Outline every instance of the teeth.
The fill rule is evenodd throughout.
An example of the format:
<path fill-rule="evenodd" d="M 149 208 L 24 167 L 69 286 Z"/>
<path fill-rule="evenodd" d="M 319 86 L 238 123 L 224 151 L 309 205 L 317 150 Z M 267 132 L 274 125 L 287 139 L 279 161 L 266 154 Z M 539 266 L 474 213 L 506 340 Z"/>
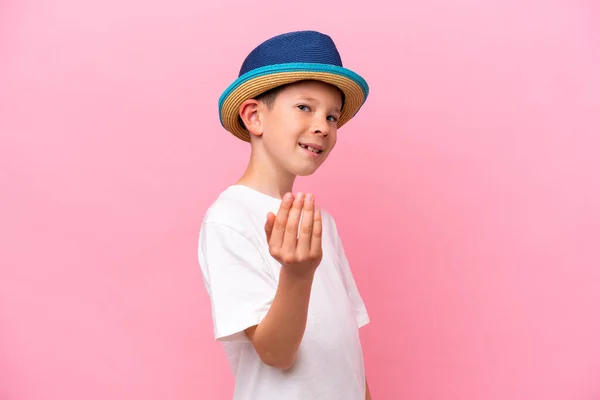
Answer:
<path fill-rule="evenodd" d="M 319 150 L 303 144 L 300 144 L 301 147 L 309 150 L 310 151 L 314 152 L 314 153 L 318 154 L 322 152 L 322 150 Z"/>

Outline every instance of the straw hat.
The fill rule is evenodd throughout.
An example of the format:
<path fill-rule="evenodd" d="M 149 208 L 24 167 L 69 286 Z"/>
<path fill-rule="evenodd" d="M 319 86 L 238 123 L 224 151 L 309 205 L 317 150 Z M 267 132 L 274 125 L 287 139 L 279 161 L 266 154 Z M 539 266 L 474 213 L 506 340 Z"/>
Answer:
<path fill-rule="evenodd" d="M 248 133 L 239 122 L 239 108 L 243 102 L 278 86 L 304 80 L 316 80 L 331 84 L 339 88 L 343 93 L 343 105 L 338 123 L 338 128 L 342 126 L 355 115 L 365 102 L 369 91 L 368 83 L 356 73 L 343 67 L 340 55 L 332 39 L 327 35 L 314 31 L 298 31 L 279 35 L 267 40 L 254 49 L 244 60 L 237 79 L 224 91 L 219 100 L 219 111 L 221 124 L 227 130 L 240 139 L 249 142 L 250 138 Z"/>

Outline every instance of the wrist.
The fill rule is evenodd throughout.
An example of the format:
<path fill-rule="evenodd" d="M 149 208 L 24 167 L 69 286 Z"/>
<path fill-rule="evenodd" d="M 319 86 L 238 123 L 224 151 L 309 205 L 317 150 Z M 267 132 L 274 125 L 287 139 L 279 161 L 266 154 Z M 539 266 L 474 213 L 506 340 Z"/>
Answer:
<path fill-rule="evenodd" d="M 307 284 L 312 285 L 312 281 L 313 281 L 316 270 L 309 270 L 297 271 L 297 268 L 293 267 L 287 267 L 286 265 L 282 265 L 280 272 L 280 281 L 282 280 L 287 283 L 300 285 Z"/>

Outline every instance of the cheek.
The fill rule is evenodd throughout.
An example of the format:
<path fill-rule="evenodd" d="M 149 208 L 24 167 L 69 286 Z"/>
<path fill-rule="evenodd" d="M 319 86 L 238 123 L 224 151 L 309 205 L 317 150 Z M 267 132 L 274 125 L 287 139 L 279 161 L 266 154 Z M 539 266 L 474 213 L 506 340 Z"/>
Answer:
<path fill-rule="evenodd" d="M 304 124 L 297 118 L 290 118 L 285 121 L 284 126 L 282 126 L 282 130 L 284 128 L 288 135 L 297 135 L 299 130 L 304 130 L 305 128 L 304 129 L 305 124 Z"/>
<path fill-rule="evenodd" d="M 333 132 L 332 133 L 330 141 L 331 145 L 331 150 L 333 150 L 334 149 L 337 142 L 337 129 Z"/>

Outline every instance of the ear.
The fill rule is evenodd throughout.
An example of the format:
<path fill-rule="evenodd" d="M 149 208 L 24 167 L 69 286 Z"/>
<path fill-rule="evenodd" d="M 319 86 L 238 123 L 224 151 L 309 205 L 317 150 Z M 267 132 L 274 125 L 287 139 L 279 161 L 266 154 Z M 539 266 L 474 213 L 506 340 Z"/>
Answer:
<path fill-rule="evenodd" d="M 254 99 L 248 99 L 241 104 L 239 110 L 239 115 L 244 125 L 250 134 L 250 135 L 261 136 L 263 132 L 262 125 L 262 121 L 260 117 L 260 105 L 258 101 Z"/>

